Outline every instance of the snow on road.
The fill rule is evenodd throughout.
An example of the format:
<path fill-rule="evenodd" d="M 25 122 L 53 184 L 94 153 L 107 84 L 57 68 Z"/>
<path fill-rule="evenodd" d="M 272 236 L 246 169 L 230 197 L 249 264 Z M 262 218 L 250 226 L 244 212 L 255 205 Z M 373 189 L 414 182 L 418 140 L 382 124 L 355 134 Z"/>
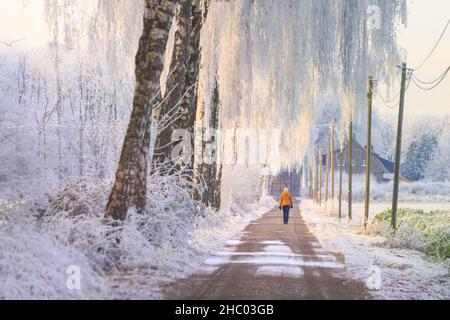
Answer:
<path fill-rule="evenodd" d="M 282 225 L 280 210 L 274 210 L 247 226 L 244 233 L 237 234 L 235 239 L 228 241 L 226 246 L 213 256 L 205 260 L 202 266 L 193 274 L 187 278 L 179 280 L 164 287 L 165 298 L 170 299 L 364 299 L 369 297 L 364 284 L 360 281 L 354 280 L 344 275 L 340 272 L 345 266 L 339 256 L 323 250 L 315 237 L 310 232 L 294 208 L 293 216 L 289 225 Z"/>

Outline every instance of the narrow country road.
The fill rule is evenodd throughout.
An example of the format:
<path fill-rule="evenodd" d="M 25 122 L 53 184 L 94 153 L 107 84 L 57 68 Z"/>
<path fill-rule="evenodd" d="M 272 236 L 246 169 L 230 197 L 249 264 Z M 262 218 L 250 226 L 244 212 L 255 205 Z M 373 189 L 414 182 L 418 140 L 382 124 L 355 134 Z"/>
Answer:
<path fill-rule="evenodd" d="M 288 300 L 303 299 L 368 299 L 369 295 L 364 284 L 338 276 L 339 271 L 345 268 L 344 258 L 337 254 L 328 253 L 323 250 L 315 236 L 311 234 L 297 209 L 291 212 L 290 225 L 282 225 L 282 215 L 279 210 L 274 210 L 248 225 L 239 240 L 229 241 L 223 251 L 206 260 L 201 268 L 194 274 L 188 278 L 179 280 L 164 287 L 163 290 L 165 299 L 224 299 L 228 300 L 239 299 L 284 299 Z"/>

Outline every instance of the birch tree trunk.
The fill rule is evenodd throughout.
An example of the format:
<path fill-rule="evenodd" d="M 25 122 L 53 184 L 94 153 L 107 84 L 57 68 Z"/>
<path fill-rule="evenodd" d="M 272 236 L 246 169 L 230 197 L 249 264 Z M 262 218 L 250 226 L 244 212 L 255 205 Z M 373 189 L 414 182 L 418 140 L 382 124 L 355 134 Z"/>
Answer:
<path fill-rule="evenodd" d="M 215 209 L 219 209 L 220 205 L 221 194 L 220 190 L 222 173 L 222 163 L 218 156 L 220 148 L 218 132 L 219 128 L 220 100 L 219 89 L 216 83 L 211 102 L 206 105 L 210 107 L 209 118 L 205 117 L 205 111 L 204 94 L 202 90 L 199 91 L 199 103 L 197 113 L 197 126 L 196 131 L 194 173 L 193 179 L 195 187 L 193 190 L 193 197 L 199 200 Z"/>
<path fill-rule="evenodd" d="M 111 217 L 117 220 L 124 220 L 130 205 L 135 207 L 139 211 L 143 211 L 146 204 L 147 168 L 150 137 L 151 118 L 155 100 L 160 94 L 160 78 L 163 67 L 163 60 L 169 32 L 174 14 L 176 0 L 145 0 L 144 26 L 135 62 L 135 70 L 136 82 L 132 114 L 124 142 L 112 191 L 106 209 L 106 217 Z"/>
<path fill-rule="evenodd" d="M 208 187 L 207 192 L 207 204 L 215 209 L 219 209 L 221 202 L 221 189 L 222 167 L 222 160 L 219 156 L 220 150 L 222 148 L 221 143 L 219 136 L 220 122 L 219 123 L 220 107 L 220 100 L 219 89 L 216 83 L 216 85 L 213 96 L 211 111 L 210 127 L 216 132 L 213 139 L 214 140 L 209 143 L 213 144 L 212 153 L 212 163 L 207 163 L 205 171 L 209 173 L 207 176 Z"/>
<path fill-rule="evenodd" d="M 188 49 L 189 57 L 186 78 L 186 88 L 188 89 L 180 105 L 180 117 L 177 121 L 177 127 L 179 128 L 193 130 L 195 125 L 198 105 L 198 86 L 201 54 L 200 41 L 200 35 L 202 28 L 207 16 L 207 0 L 195 0 L 192 8 L 191 31 L 190 39 Z M 193 176 L 194 160 L 194 156 L 192 153 L 189 158 L 189 163 L 185 164 L 187 169 L 191 172 L 191 176 Z M 195 141 L 191 141 L 192 144 Z"/>
<path fill-rule="evenodd" d="M 176 141 L 171 141 L 173 130 L 178 128 L 177 120 L 180 116 L 180 104 L 186 90 L 186 80 L 190 37 L 191 31 L 191 22 L 192 0 L 180 0 L 176 7 L 176 29 L 174 39 L 174 44 L 169 73 L 166 84 L 166 96 L 157 111 L 157 117 L 160 121 L 160 125 L 164 127 L 156 139 L 154 159 L 153 164 L 157 166 L 171 160 L 171 151 Z"/>
<path fill-rule="evenodd" d="M 191 47 L 189 64 L 191 68 L 188 73 L 188 79 L 190 76 L 191 81 L 197 81 L 197 88 L 194 95 L 189 100 L 190 105 L 196 105 L 195 114 L 195 119 L 188 115 L 180 121 L 184 124 L 195 126 L 194 133 L 194 154 L 192 166 L 192 172 L 193 186 L 192 195 L 194 199 L 198 200 L 217 209 L 220 205 L 220 183 L 216 183 L 221 179 L 222 171 L 222 167 L 212 159 L 216 155 L 207 153 L 213 149 L 216 137 L 212 137 L 213 131 L 218 129 L 219 103 L 219 93 L 217 85 L 213 94 L 213 101 L 206 102 L 204 88 L 200 74 L 201 49 L 200 46 L 200 31 L 207 17 L 208 5 L 208 0 L 204 0 L 200 5 L 202 6 L 201 12 L 193 16 L 193 29 L 191 42 L 194 45 Z M 211 110 L 204 110 L 208 106 Z M 192 107 L 187 106 L 186 108 L 192 109 Z M 217 151 L 217 143 L 215 147 Z"/>
<path fill-rule="evenodd" d="M 172 134 L 175 129 L 187 130 L 191 133 L 186 136 L 191 136 L 195 124 L 197 111 L 198 93 L 197 89 L 200 61 L 200 33 L 204 22 L 206 18 L 207 2 L 203 0 L 196 0 L 178 4 L 177 9 L 177 30 L 175 34 L 175 43 L 172 56 L 171 66 L 167 83 L 167 92 L 171 92 L 162 105 L 161 112 L 161 116 L 168 115 L 166 118 L 172 118 L 172 124 L 163 130 L 157 139 L 156 146 L 156 152 L 154 160 L 155 165 L 160 164 L 169 159 L 173 148 L 179 141 L 172 141 Z M 187 158 L 184 158 L 184 167 L 192 177 L 193 161 L 193 157 L 190 153 Z M 178 102 L 178 105 L 170 115 L 169 112 Z"/>

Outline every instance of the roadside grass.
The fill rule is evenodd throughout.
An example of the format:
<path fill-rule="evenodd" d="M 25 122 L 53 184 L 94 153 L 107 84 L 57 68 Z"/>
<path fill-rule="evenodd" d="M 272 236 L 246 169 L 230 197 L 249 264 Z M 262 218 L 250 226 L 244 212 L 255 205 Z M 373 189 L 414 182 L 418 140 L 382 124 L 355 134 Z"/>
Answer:
<path fill-rule="evenodd" d="M 376 215 L 373 220 L 373 230 L 377 233 L 386 236 L 392 240 L 394 246 L 414 249 L 418 250 L 437 260 L 444 261 L 450 260 L 450 211 L 431 211 L 427 212 L 423 210 L 410 208 L 410 209 L 398 209 L 397 225 L 398 227 L 395 235 L 392 239 L 392 230 L 390 225 L 392 210 L 388 209 Z"/>

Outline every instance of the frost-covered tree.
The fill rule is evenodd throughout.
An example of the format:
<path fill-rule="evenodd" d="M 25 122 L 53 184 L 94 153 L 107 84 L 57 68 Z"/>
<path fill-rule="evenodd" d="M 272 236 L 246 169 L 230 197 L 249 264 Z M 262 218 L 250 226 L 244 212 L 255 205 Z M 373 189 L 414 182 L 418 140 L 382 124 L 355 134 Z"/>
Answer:
<path fill-rule="evenodd" d="M 157 99 L 160 94 L 160 76 L 163 69 L 163 59 L 176 2 L 175 0 L 146 0 L 144 15 L 144 25 L 136 58 L 136 65 L 135 69 L 136 83 L 132 113 L 117 170 L 115 182 L 107 205 L 106 216 L 121 220 L 125 219 L 130 204 L 140 211 L 144 211 L 146 203 L 148 168 L 148 156 L 150 145 L 152 116 Z"/>
<path fill-rule="evenodd" d="M 427 134 L 422 134 L 419 138 L 411 143 L 408 148 L 404 162 L 402 164 L 402 175 L 411 180 L 415 181 L 424 179 L 425 177 L 426 170 L 434 154 L 438 148 L 438 142 L 436 136 Z"/>
<path fill-rule="evenodd" d="M 203 114 L 203 122 L 197 125 L 206 127 L 209 121 L 215 88 L 219 88 L 220 109 L 219 114 L 219 128 L 260 129 L 280 130 L 282 138 L 280 150 L 286 150 L 277 161 L 272 161 L 268 164 L 270 172 L 276 172 L 284 168 L 300 168 L 305 157 L 312 157 L 320 131 L 321 120 L 334 118 L 320 116 L 326 105 L 331 106 L 330 114 L 339 114 L 337 126 L 340 136 L 345 136 L 348 121 L 352 118 L 356 121 L 361 118 L 361 112 L 367 104 L 367 79 L 370 74 L 378 79 L 393 80 L 392 71 L 399 62 L 395 31 L 399 21 L 404 22 L 406 15 L 406 1 L 378 1 L 276 0 L 258 1 L 237 0 L 233 1 L 212 1 L 208 8 L 208 14 L 201 36 L 202 49 L 197 114 Z M 246 182 L 247 176 L 240 174 L 240 166 L 223 166 L 222 200 L 233 199 Z M 383 23 L 381 28 L 371 27 L 367 7 L 376 5 L 380 10 L 378 20 Z M 194 169 L 202 159 L 201 131 L 197 130 Z M 224 149 L 232 149 L 233 140 L 226 140 Z M 248 166 L 247 172 L 260 171 L 259 166 Z"/>
<path fill-rule="evenodd" d="M 426 178 L 435 181 L 450 181 L 450 142 L 450 126 L 446 126 L 448 127 L 444 130 L 439 139 L 439 148 L 434 154 L 426 169 Z"/>
<path fill-rule="evenodd" d="M 389 160 L 393 161 L 396 144 L 396 136 L 395 119 L 392 117 L 382 117 L 374 115 L 374 119 L 373 123 L 374 129 L 374 133 L 373 142 L 376 147 L 380 148 L 375 150 L 377 151 Z"/>
<path fill-rule="evenodd" d="M 404 23 L 406 0 L 386 0 L 334 1 L 322 0 L 210 1 L 206 11 L 205 1 L 192 1 L 191 26 L 186 69 L 185 98 L 181 100 L 173 128 L 193 129 L 195 119 L 200 128 L 243 130 L 248 128 L 280 130 L 283 137 L 280 150 L 290 150 L 275 161 L 262 164 L 274 173 L 282 168 L 295 168 L 301 165 L 317 144 L 323 143 L 324 131 L 318 127 L 334 119 L 340 140 L 344 142 L 348 120 L 360 121 L 362 111 L 366 105 L 367 76 L 372 75 L 380 80 L 392 78 L 392 71 L 399 62 L 397 51 L 395 31 L 399 21 Z M 144 19 L 134 19 L 143 16 L 146 0 L 96 0 L 88 1 L 44 0 L 45 16 L 53 40 L 57 37 L 58 46 L 50 45 L 34 57 L 29 53 L 16 71 L 17 62 L 8 70 L 2 69 L 1 77 L 6 79 L 12 69 L 14 82 L 2 81 L 1 113 L 8 121 L 8 126 L 22 126 L 27 129 L 4 130 L 0 137 L 9 144 L 3 150 L 11 164 L 27 159 L 35 174 L 31 178 L 42 175 L 49 184 L 59 181 L 70 183 L 91 177 L 110 180 L 116 172 L 121 144 L 127 130 L 135 87 L 134 62 Z M 190 164 L 188 169 L 198 167 L 195 179 L 206 181 L 205 202 L 213 204 L 220 198 L 226 211 L 228 202 L 238 198 L 242 185 L 251 186 L 251 180 L 259 181 L 260 165 L 243 168 L 234 165 L 211 167 L 203 165 L 201 158 L 219 147 L 214 139 L 202 140 L 208 131 L 197 130 L 198 138 L 195 143 L 196 165 Z M 125 192 L 122 204 L 144 203 L 131 195 L 145 194 L 131 190 L 145 190 L 145 166 L 138 151 L 122 157 L 121 166 L 129 178 L 122 180 L 120 170 L 115 188 Z M 378 6 L 381 28 L 370 26 L 372 16 L 366 10 L 373 5 Z M 143 118 L 132 117 L 131 123 L 141 128 L 150 124 L 145 113 Z M 159 66 L 154 69 L 150 67 L 146 71 L 156 84 L 159 72 Z M 125 168 L 124 163 L 129 160 L 141 163 Z M 234 141 L 226 140 L 223 147 L 230 150 Z M 157 46 L 164 33 L 154 34 Z M 160 102 L 159 90 L 155 90 L 154 102 Z M 15 104 L 11 104 L 4 97 L 11 97 Z M 173 22 L 172 16 L 167 23 L 167 29 Z M 29 143 L 15 145 L 15 140 Z M 167 96 L 173 86 L 168 83 Z M 213 198 L 207 194 L 215 189 Z M 60 69 L 56 68 L 57 53 Z M 141 143 L 146 137 L 135 138 Z M 178 1 L 180 6 L 189 3 Z"/>

